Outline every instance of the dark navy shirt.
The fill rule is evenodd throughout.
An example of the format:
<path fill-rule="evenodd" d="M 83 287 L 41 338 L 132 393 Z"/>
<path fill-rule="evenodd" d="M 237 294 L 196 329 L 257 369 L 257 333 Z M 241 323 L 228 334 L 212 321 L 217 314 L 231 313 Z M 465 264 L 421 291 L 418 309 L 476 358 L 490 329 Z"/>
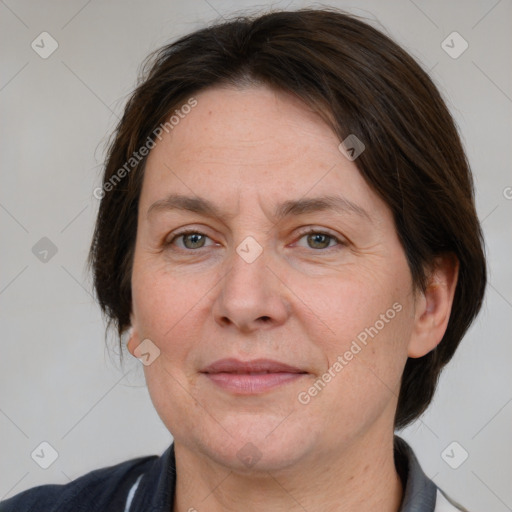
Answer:
<path fill-rule="evenodd" d="M 160 457 L 152 456 L 134 459 L 109 467 L 93 471 L 67 484 L 61 485 L 44 485 L 27 490 L 7 500 L 0 503 L 0 512 L 172 512 L 176 481 L 176 471 L 174 449 L 174 443 Z M 424 474 L 410 446 L 401 437 L 395 436 L 394 441 L 395 464 L 404 488 L 404 494 L 401 506 L 398 512 L 439 512 L 468 511 L 451 500 Z"/>

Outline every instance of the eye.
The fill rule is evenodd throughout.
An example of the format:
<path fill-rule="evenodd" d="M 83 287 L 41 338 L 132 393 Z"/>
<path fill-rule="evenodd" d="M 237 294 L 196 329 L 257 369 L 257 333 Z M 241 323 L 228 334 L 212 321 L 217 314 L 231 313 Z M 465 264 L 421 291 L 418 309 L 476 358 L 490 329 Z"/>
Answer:
<path fill-rule="evenodd" d="M 302 233 L 300 239 L 306 238 L 307 243 L 309 248 L 317 250 L 322 249 L 329 249 L 337 245 L 342 246 L 346 245 L 342 240 L 331 234 L 321 231 L 314 229 L 310 229 L 307 231 Z M 330 244 L 334 241 L 334 245 Z"/>
<path fill-rule="evenodd" d="M 188 230 L 176 234 L 166 245 L 173 245 L 177 239 L 182 241 L 182 245 L 177 244 L 180 249 L 187 250 L 201 249 L 201 248 L 205 247 L 205 242 L 209 237 L 203 233 L 193 230 Z"/>
<path fill-rule="evenodd" d="M 299 240 L 306 239 L 309 248 L 316 250 L 330 249 L 336 246 L 344 246 L 347 244 L 332 234 L 315 229 L 309 229 L 302 233 Z M 177 245 L 179 249 L 187 251 L 188 250 L 195 250 L 207 247 L 205 244 L 208 236 L 196 230 L 187 230 L 175 234 L 173 237 L 166 245 Z M 179 240 L 181 244 L 176 243 Z"/>

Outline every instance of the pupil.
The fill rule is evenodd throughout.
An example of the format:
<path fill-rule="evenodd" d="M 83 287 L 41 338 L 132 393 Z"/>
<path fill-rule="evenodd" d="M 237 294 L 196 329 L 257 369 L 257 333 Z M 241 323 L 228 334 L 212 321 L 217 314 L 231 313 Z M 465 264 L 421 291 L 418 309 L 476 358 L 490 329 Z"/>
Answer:
<path fill-rule="evenodd" d="M 200 242 L 200 237 L 201 239 L 202 235 L 195 233 L 194 234 L 190 234 L 188 235 L 190 242 L 191 240 L 192 245 L 195 245 Z"/>

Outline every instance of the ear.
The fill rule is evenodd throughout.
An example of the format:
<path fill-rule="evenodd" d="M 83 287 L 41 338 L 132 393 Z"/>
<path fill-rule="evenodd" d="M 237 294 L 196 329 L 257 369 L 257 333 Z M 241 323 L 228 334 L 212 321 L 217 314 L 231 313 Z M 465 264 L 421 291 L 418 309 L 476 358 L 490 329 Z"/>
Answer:
<path fill-rule="evenodd" d="M 126 346 L 128 350 L 133 357 L 136 357 L 134 353 L 135 350 L 139 344 L 140 343 L 137 329 L 134 326 L 133 318 L 131 316 L 130 320 L 131 322 L 131 326 L 129 330 L 129 339 Z"/>
<path fill-rule="evenodd" d="M 459 262 L 455 255 L 451 253 L 437 256 L 430 273 L 425 291 L 418 292 L 415 303 L 415 322 L 408 348 L 408 356 L 412 358 L 418 358 L 427 354 L 439 344 L 445 334 L 451 311 L 458 278 Z"/>

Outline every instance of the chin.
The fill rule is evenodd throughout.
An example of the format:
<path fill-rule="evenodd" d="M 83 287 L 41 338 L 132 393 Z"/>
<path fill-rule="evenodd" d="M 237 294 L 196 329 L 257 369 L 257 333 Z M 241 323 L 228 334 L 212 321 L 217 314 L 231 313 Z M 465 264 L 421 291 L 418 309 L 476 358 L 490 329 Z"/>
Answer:
<path fill-rule="evenodd" d="M 224 430 L 220 436 L 208 436 L 207 441 L 200 440 L 201 450 L 206 456 L 230 470 L 240 473 L 249 473 L 254 474 L 285 469 L 296 464 L 315 448 L 311 430 L 297 424 L 290 418 L 283 421 L 282 416 L 278 422 L 274 417 L 265 420 L 248 417 L 243 418 L 222 424 L 230 434 L 229 436 Z"/>

